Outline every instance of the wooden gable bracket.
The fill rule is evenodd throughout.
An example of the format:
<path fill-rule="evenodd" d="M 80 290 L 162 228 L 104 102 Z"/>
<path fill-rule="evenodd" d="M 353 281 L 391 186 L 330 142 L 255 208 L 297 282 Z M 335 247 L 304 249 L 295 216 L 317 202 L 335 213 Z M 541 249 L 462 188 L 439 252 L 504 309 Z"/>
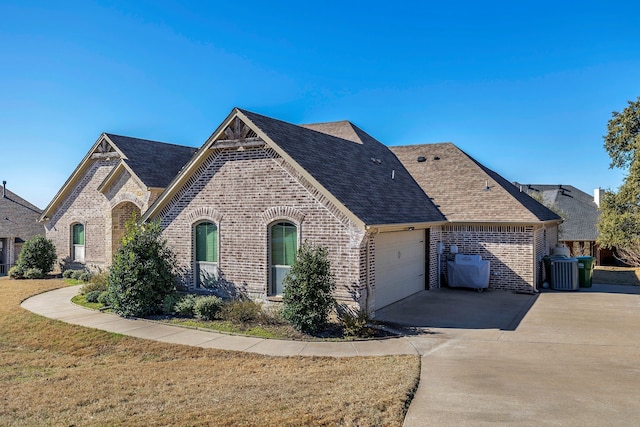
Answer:
<path fill-rule="evenodd" d="M 237 116 L 224 131 L 210 148 L 211 149 L 235 148 L 240 149 L 263 146 L 265 143 L 255 132 L 240 119 Z"/>
<path fill-rule="evenodd" d="M 100 159 L 119 158 L 120 156 L 107 140 L 103 138 L 101 142 L 98 145 L 95 151 L 91 154 L 91 159 Z"/>

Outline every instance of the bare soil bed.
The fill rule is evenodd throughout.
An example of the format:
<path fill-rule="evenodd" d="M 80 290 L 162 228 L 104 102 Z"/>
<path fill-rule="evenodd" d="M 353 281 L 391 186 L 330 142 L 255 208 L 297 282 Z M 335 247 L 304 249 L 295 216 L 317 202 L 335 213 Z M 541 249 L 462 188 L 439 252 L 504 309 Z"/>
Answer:
<path fill-rule="evenodd" d="M 21 308 L 19 303 L 29 296 L 66 285 L 61 279 L 13 281 L 0 277 L 0 425 L 126 425 L 130 426 L 199 425 L 235 426 L 240 425 L 281 426 L 304 425 L 377 425 L 400 426 L 419 379 L 420 359 L 416 356 L 359 357 L 349 358 L 309 357 L 274 357 L 169 344 L 135 338 L 72 325 L 38 316 Z"/>

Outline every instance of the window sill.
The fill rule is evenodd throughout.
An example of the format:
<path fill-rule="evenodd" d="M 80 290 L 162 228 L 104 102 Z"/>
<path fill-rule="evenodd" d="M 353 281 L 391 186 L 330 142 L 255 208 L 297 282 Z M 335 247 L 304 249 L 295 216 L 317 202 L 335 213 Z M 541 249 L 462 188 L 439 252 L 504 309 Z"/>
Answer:
<path fill-rule="evenodd" d="M 283 300 L 283 299 L 282 295 L 274 295 L 270 296 L 267 296 L 267 300 L 271 302 L 282 302 Z"/>

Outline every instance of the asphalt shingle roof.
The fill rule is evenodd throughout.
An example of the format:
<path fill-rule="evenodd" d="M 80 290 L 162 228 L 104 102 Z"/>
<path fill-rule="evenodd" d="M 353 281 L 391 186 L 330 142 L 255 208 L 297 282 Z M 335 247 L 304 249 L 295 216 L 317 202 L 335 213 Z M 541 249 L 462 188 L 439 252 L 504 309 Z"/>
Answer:
<path fill-rule="evenodd" d="M 348 209 L 367 225 L 398 224 L 444 221 L 443 216 L 395 155 L 384 145 L 351 123 L 346 121 L 313 125 L 299 126 L 243 110 L 239 110 L 253 123 L 313 177 Z"/>
<path fill-rule="evenodd" d="M 111 139 L 127 158 L 125 161 L 138 177 L 147 187 L 154 188 L 165 188 L 180 171 L 183 167 L 191 158 L 197 150 L 197 148 L 166 143 L 112 134 L 105 134 Z"/>
<path fill-rule="evenodd" d="M 560 240 L 565 241 L 595 241 L 598 235 L 596 226 L 599 216 L 599 212 L 593 196 L 586 193 L 570 185 L 552 185 L 530 184 L 521 184 L 516 182 L 515 186 L 522 187 L 523 191 L 532 194 L 537 194 L 541 195 L 544 203 L 550 205 L 555 205 L 561 211 L 564 221 L 560 230 Z"/>
<path fill-rule="evenodd" d="M 530 223 L 559 220 L 559 216 L 535 200 L 498 174 L 484 166 L 451 143 L 436 143 L 405 146 L 394 146 L 389 148 L 395 153 L 415 179 L 432 199 L 447 219 L 454 222 L 503 222 Z"/>
<path fill-rule="evenodd" d="M 44 226 L 36 221 L 43 211 L 6 188 L 6 197 L 3 197 L 2 188 L 0 186 L 0 237 L 16 237 L 25 241 L 36 235 L 45 233 Z"/>

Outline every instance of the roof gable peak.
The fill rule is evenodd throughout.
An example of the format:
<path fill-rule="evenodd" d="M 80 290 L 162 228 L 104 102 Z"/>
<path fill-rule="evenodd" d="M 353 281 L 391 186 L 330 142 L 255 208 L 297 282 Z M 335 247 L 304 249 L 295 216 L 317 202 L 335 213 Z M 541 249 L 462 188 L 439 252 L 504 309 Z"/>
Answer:
<path fill-rule="evenodd" d="M 109 139 L 108 135 L 103 133 L 98 141 L 95 146 L 91 153 L 91 159 L 121 158 L 124 157 L 120 151 L 117 148 L 113 142 Z"/>
<path fill-rule="evenodd" d="M 362 140 L 358 134 L 357 129 L 359 130 L 354 124 L 346 120 L 341 121 L 305 124 L 299 125 L 302 127 L 329 135 L 359 144 L 363 144 Z"/>

